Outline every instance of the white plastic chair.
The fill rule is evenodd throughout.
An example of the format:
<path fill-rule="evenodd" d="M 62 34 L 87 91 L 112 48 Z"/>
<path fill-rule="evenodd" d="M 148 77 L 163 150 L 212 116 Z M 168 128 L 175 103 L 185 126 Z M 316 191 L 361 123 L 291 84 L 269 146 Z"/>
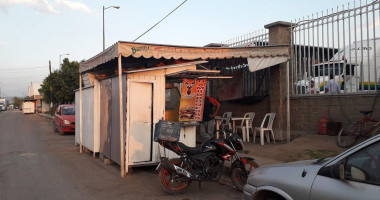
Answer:
<path fill-rule="evenodd" d="M 244 141 L 248 141 L 249 143 L 249 130 L 251 129 L 253 133 L 253 125 L 252 127 L 253 120 L 255 116 L 255 113 L 253 112 L 247 112 L 249 113 L 245 113 L 244 118 L 249 118 L 246 120 L 242 120 L 240 126 L 236 126 L 236 130 L 237 132 L 240 128 L 242 131 L 243 142 Z"/>
<path fill-rule="evenodd" d="M 273 132 L 272 127 L 273 123 L 276 113 L 267 113 L 264 118 L 260 127 L 255 127 L 254 132 L 254 136 L 253 134 L 254 139 L 254 143 L 255 143 L 256 135 L 256 131 L 259 131 L 260 133 L 260 137 L 261 145 L 264 145 L 264 133 L 269 130 L 273 138 L 273 142 L 275 143 L 274 133 Z M 270 138 L 268 134 L 266 132 L 267 142 L 270 142 Z M 267 119 L 268 118 L 269 118 L 267 126 L 265 128 L 264 126 Z"/>
<path fill-rule="evenodd" d="M 224 114 L 223 112 L 222 118 L 226 118 L 224 119 L 222 119 L 221 122 L 221 129 L 224 130 L 224 127 L 227 126 L 228 126 L 229 130 L 233 129 L 232 128 L 231 122 L 232 112 L 225 112 Z"/>

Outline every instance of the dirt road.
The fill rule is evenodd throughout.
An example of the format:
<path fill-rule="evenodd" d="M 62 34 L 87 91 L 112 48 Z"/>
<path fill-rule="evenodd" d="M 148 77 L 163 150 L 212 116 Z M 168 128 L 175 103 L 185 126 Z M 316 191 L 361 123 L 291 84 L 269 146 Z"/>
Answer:
<path fill-rule="evenodd" d="M 262 147 L 256 140 L 256 143 L 251 142 L 249 143 L 245 143 L 246 150 L 250 156 L 267 158 L 283 162 L 290 162 L 302 160 L 315 159 L 334 156 L 348 149 L 339 147 L 336 143 L 337 136 L 320 135 L 312 133 L 308 134 L 302 134 L 297 138 L 288 143 L 284 143 L 278 140 L 275 145 L 274 142 L 266 143 Z"/>
<path fill-rule="evenodd" d="M 241 194 L 228 185 L 219 182 L 207 183 L 202 183 L 202 189 L 198 190 L 198 183 L 193 183 L 188 193 L 178 196 L 169 195 L 162 191 L 157 175 L 152 167 L 135 169 L 133 174 L 121 179 L 119 167 L 112 165 L 105 165 L 100 159 L 93 159 L 91 155 L 86 153 L 80 154 L 78 148 L 74 146 L 74 135 L 59 136 L 57 133 L 53 133 L 52 122 L 48 119 L 33 115 L 24 115 L 18 111 L 0 112 L 0 199 L 4 200 L 43 199 L 126 199 L 180 199 L 184 200 L 203 199 L 241 199 Z"/>

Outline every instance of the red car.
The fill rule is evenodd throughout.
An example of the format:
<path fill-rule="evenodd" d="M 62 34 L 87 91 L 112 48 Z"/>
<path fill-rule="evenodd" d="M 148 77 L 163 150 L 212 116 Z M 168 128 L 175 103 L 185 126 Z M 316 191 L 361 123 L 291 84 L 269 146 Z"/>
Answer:
<path fill-rule="evenodd" d="M 64 135 L 66 133 L 75 133 L 75 106 L 73 105 L 59 105 L 55 112 L 54 121 L 54 131 L 58 131 L 60 135 Z"/>

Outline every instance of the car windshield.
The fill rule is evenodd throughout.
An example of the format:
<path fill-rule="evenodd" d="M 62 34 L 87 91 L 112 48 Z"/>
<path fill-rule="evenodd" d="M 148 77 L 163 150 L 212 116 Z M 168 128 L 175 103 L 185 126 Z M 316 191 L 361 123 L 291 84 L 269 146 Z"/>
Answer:
<path fill-rule="evenodd" d="M 338 75 L 344 74 L 343 73 L 343 63 L 327 63 L 329 64 L 319 65 L 314 67 L 314 76 L 329 76 L 329 74 Z M 346 66 L 345 71 L 346 69 L 345 75 L 354 75 L 355 73 L 355 65 L 346 64 Z"/>
<path fill-rule="evenodd" d="M 62 115 L 75 115 L 75 108 L 73 107 L 63 107 L 62 111 Z"/>
<path fill-rule="evenodd" d="M 337 75 L 341 74 L 343 65 L 340 63 L 327 63 L 329 64 L 320 65 L 316 67 L 315 68 L 315 76 L 329 76 L 330 73 L 333 74 Z"/>

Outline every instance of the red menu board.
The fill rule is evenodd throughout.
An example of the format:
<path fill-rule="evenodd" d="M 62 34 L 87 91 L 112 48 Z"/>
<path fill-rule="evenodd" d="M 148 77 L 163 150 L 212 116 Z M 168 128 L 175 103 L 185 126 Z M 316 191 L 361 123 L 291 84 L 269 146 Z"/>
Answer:
<path fill-rule="evenodd" d="M 200 79 L 196 80 L 192 79 L 184 79 L 182 84 L 182 88 L 180 104 L 179 113 L 179 121 L 202 121 L 205 95 L 207 80 L 205 79 Z"/>

